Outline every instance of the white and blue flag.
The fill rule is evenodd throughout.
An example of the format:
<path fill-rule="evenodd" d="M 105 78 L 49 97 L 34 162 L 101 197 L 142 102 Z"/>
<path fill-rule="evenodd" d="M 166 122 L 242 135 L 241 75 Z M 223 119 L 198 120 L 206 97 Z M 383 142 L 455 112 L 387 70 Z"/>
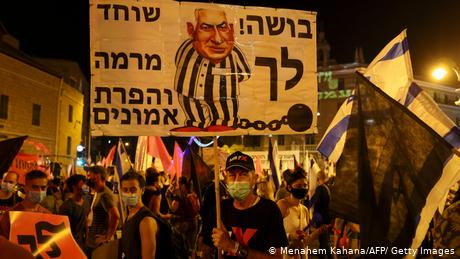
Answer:
<path fill-rule="evenodd" d="M 414 81 L 407 38 L 406 29 L 400 34 L 384 47 L 384 48 L 376 57 L 367 68 L 364 74 L 372 83 L 381 89 L 387 94 L 405 106 L 434 130 L 455 148 L 460 148 L 460 130 L 455 124 L 439 107 L 429 94 L 422 90 L 417 80 Z M 317 148 L 319 152 L 333 162 L 337 162 L 343 150 L 349 116 L 351 109 L 353 96 L 344 101 L 323 137 Z"/>

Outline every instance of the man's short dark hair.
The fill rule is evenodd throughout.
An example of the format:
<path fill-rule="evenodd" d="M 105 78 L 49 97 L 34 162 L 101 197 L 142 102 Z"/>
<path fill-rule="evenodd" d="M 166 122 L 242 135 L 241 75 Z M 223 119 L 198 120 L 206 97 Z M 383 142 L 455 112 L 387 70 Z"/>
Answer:
<path fill-rule="evenodd" d="M 140 188 L 144 188 L 146 183 L 146 182 L 143 176 L 140 174 L 134 171 L 131 170 L 124 174 L 123 175 L 121 179 L 121 182 L 129 180 L 133 180 L 133 179 L 138 181 Z"/>
<path fill-rule="evenodd" d="M 156 172 L 152 173 L 147 173 L 146 176 L 146 185 L 155 185 L 153 184 L 159 181 L 159 178 L 160 174 Z"/>
<path fill-rule="evenodd" d="M 47 174 L 39 170 L 33 170 L 29 172 L 28 172 L 25 177 L 26 182 L 29 181 L 37 179 L 47 179 Z"/>
<path fill-rule="evenodd" d="M 95 165 L 97 166 L 92 166 L 88 168 L 88 172 L 92 174 L 100 175 L 101 179 L 105 180 L 107 176 L 107 173 L 105 168 L 101 166 L 99 166 Z"/>
<path fill-rule="evenodd" d="M 86 177 L 84 175 L 77 174 L 70 176 L 66 181 L 67 187 L 71 193 L 72 191 L 73 193 L 73 187 L 79 185 L 77 184 L 81 181 L 85 182 L 86 181 Z"/>
<path fill-rule="evenodd" d="M 6 174 L 10 173 L 16 175 L 16 181 L 18 182 L 19 181 L 19 177 L 20 177 L 18 173 L 14 171 L 9 171 L 5 172 L 2 176 L 2 179 Z"/>
<path fill-rule="evenodd" d="M 158 170 L 155 168 L 150 167 L 146 169 L 146 175 L 151 174 L 155 174 L 153 173 L 159 174 Z"/>

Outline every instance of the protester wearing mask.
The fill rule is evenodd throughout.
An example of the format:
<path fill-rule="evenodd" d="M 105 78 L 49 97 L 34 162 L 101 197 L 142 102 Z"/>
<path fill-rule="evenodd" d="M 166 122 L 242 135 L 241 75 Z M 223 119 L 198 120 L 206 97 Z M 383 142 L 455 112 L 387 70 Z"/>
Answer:
<path fill-rule="evenodd" d="M 91 205 L 91 210 L 87 220 L 87 224 L 89 228 L 88 240 L 87 244 L 86 253 L 89 257 L 93 250 L 99 246 L 111 240 L 117 228 L 120 215 L 111 190 L 105 185 L 107 174 L 105 168 L 98 166 L 93 166 L 88 169 L 88 178 L 87 185 L 93 189 L 95 193 Z"/>
<path fill-rule="evenodd" d="M 153 213 L 146 207 L 144 205 L 141 198 L 145 188 L 145 180 L 140 174 L 130 171 L 122 176 L 121 183 L 121 193 L 124 206 L 128 206 L 128 216 L 123 225 L 122 234 L 121 245 L 124 258 L 131 259 L 143 259 L 168 258 L 164 250 L 165 248 L 159 243 L 163 240 L 157 239 L 159 231 L 159 229 Z"/>
<path fill-rule="evenodd" d="M 253 192 L 256 181 L 256 176 L 253 161 L 251 157 L 241 152 L 235 152 L 229 156 L 226 162 L 226 169 L 227 173 L 226 178 L 229 193 L 233 199 L 223 200 L 221 204 L 221 218 L 222 226 L 220 229 L 214 228 L 212 238 L 214 245 L 225 252 L 224 258 L 282 258 L 280 248 L 288 245 L 286 235 L 283 224 L 282 216 L 279 209 L 273 201 L 259 197 Z M 272 254 L 268 253 L 270 248 L 276 248 L 276 253 Z"/>
<path fill-rule="evenodd" d="M 1 181 L 0 188 L 0 216 L 6 211 L 13 207 L 15 205 L 23 200 L 23 199 L 19 197 L 16 191 L 17 185 L 19 179 L 19 175 L 16 172 L 10 171 L 3 174 L 3 177 Z"/>
<path fill-rule="evenodd" d="M 86 177 L 82 175 L 73 175 L 67 179 L 66 182 L 67 187 L 72 194 L 71 198 L 65 201 L 59 209 L 58 215 L 59 214 L 68 216 L 71 228 L 72 234 L 75 240 L 80 247 L 84 250 L 84 245 L 86 241 L 87 225 L 87 216 L 89 212 L 90 207 L 90 203 L 88 199 L 84 197 L 88 194 L 89 188 L 85 183 L 86 181 Z"/>
<path fill-rule="evenodd" d="M 307 208 L 300 202 L 307 197 L 306 196 L 308 192 L 306 174 L 303 169 L 298 167 L 294 170 L 286 170 L 283 174 L 287 184 L 286 189 L 290 194 L 290 195 L 278 201 L 277 204 L 281 212 L 290 248 L 299 249 L 304 248 L 314 240 L 318 238 L 320 234 L 326 231 L 328 226 L 324 225 L 317 229 L 313 233 L 309 234 L 310 220 L 310 214 Z M 307 258 L 307 255 L 295 255 L 295 258 Z M 284 258 L 293 258 L 291 255 L 284 255 Z"/>
<path fill-rule="evenodd" d="M 47 185 L 48 181 L 47 176 L 44 172 L 37 170 L 33 170 L 26 174 L 25 181 L 25 185 L 24 189 L 26 194 L 25 199 L 21 202 L 12 207 L 10 211 L 25 211 L 51 214 L 52 213 L 39 204 L 46 198 Z M 0 235 L 9 238 L 10 228 L 10 221 L 9 214 L 5 213 L 0 220 Z"/>

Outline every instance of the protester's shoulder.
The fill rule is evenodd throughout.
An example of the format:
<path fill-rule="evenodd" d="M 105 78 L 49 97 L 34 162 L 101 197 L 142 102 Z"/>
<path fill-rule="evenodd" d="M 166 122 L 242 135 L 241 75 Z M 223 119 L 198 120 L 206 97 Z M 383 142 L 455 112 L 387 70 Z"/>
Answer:
<path fill-rule="evenodd" d="M 104 191 L 103 189 L 102 195 L 108 195 L 112 196 L 113 194 L 112 190 L 107 186 L 104 186 Z"/>
<path fill-rule="evenodd" d="M 278 211 L 279 213 L 279 208 L 277 204 L 273 201 L 272 200 L 261 197 L 260 196 L 260 201 L 258 203 L 259 207 L 265 209 L 263 210 L 272 211 Z"/>
<path fill-rule="evenodd" d="M 149 207 L 144 206 L 137 212 L 141 215 L 145 216 L 154 217 L 155 214 L 148 208 Z"/>
<path fill-rule="evenodd" d="M 279 208 L 287 208 L 289 206 L 288 201 L 284 198 L 277 200 L 276 203 Z"/>
<path fill-rule="evenodd" d="M 144 206 L 137 212 L 140 222 L 144 221 L 146 218 L 150 218 L 158 224 L 157 221 L 158 221 L 157 218 L 153 212 L 145 206 Z M 145 220 L 148 221 L 150 221 L 150 219 Z"/>

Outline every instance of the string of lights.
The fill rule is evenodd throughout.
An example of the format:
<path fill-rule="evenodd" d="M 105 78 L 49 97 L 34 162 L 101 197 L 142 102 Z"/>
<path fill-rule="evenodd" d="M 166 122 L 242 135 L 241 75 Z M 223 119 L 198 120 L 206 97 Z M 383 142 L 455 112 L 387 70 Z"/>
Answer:
<path fill-rule="evenodd" d="M 189 142 L 188 144 L 190 145 L 192 142 L 192 141 L 197 145 L 202 148 L 208 147 L 212 145 L 213 144 L 213 140 L 212 140 L 208 143 L 205 144 L 200 141 L 197 137 L 192 137 Z M 220 136 L 217 136 L 217 140 L 219 137 Z"/>

